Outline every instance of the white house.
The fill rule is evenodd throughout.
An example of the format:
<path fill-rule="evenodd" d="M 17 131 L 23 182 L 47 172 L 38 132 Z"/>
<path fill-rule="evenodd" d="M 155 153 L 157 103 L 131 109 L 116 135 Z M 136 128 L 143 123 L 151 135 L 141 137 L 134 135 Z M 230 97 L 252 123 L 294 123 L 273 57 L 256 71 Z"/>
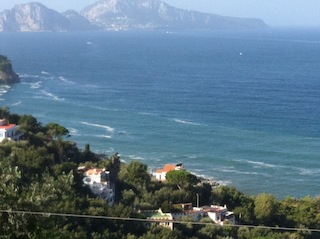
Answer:
<path fill-rule="evenodd" d="M 111 207 L 114 203 L 115 195 L 115 190 L 111 183 L 109 179 L 109 174 L 110 172 L 105 170 L 104 168 L 101 169 L 95 168 L 87 170 L 84 174 L 85 174 L 84 180 L 83 178 L 83 183 L 89 187 L 94 194 L 103 199 L 108 201 L 108 203 Z"/>
<path fill-rule="evenodd" d="M 106 182 L 109 178 L 108 179 L 109 171 L 106 171 L 105 168 L 100 169 L 94 168 L 92 169 L 90 169 L 85 172 L 85 176 L 89 178 L 91 184 L 95 183 L 99 183 Z"/>
<path fill-rule="evenodd" d="M 5 139 L 14 140 L 18 140 L 21 136 L 21 134 L 17 132 L 18 126 L 15 124 L 8 124 L 5 119 L 0 119 L 0 142 L 1 142 Z"/>
<path fill-rule="evenodd" d="M 181 164 L 166 164 L 163 169 L 158 169 L 154 174 L 153 172 L 153 176 L 157 179 L 155 180 L 161 181 L 165 181 L 166 179 L 166 174 L 171 171 L 176 170 L 183 170 L 185 169 L 183 165 L 183 164 L 179 163 Z"/>
<path fill-rule="evenodd" d="M 211 206 L 205 209 L 209 218 L 217 224 L 223 225 L 226 221 L 230 222 L 234 224 L 235 222 L 234 212 L 228 211 L 228 210 L 226 206 L 227 205 L 223 206 L 211 205 Z"/>

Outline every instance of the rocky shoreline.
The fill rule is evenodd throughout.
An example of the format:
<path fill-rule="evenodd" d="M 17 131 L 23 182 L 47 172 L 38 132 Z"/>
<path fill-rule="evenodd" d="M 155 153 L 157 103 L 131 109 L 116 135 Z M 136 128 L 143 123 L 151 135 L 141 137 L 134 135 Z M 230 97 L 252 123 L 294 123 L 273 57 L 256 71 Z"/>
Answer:
<path fill-rule="evenodd" d="M 211 179 L 206 178 L 202 177 L 198 177 L 198 178 L 200 182 L 198 183 L 203 184 L 208 184 L 212 186 L 213 187 L 215 187 L 220 186 L 220 182 L 219 184 L 218 182 Z"/>

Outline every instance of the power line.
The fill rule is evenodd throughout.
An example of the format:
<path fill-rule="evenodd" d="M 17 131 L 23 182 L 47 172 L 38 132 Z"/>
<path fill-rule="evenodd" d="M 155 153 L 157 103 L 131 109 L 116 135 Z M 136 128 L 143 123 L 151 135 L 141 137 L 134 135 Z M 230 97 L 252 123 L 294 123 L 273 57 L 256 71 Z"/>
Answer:
<path fill-rule="evenodd" d="M 9 213 L 18 214 L 26 214 L 47 217 L 53 216 L 62 217 L 84 218 L 95 219 L 112 220 L 133 221 L 149 223 L 161 223 L 159 222 L 166 223 L 183 224 L 202 225 L 209 225 L 213 226 L 222 227 L 222 225 L 212 223 L 198 222 L 191 222 L 171 220 L 157 220 L 147 219 L 133 218 L 117 217 L 101 216 L 82 214 L 55 213 L 43 212 L 28 211 L 10 210 L 6 210 L 0 209 L 0 213 L 6 213 L 11 214 Z M 242 227 L 253 228 L 266 229 L 282 231 L 301 231 L 316 232 L 320 232 L 320 229 L 306 228 L 294 228 L 271 226 L 244 225 L 236 224 L 228 224 L 225 226 L 232 227 L 240 228 Z"/>

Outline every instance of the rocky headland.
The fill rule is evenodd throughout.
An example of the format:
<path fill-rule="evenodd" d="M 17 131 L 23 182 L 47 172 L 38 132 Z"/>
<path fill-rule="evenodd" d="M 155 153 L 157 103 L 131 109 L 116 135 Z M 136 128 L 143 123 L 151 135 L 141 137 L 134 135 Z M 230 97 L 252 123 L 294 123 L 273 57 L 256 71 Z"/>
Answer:
<path fill-rule="evenodd" d="M 11 84 L 20 82 L 20 78 L 19 77 L 13 70 L 12 65 L 10 61 L 6 56 L 0 55 L 0 84 Z"/>

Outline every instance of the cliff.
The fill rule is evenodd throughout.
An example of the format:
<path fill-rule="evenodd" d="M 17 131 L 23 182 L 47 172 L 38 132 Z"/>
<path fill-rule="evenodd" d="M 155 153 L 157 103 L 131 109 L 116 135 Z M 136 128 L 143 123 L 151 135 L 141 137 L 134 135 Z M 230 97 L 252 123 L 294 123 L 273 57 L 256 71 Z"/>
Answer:
<path fill-rule="evenodd" d="M 12 66 L 10 61 L 7 57 L 0 55 L 0 84 L 10 84 L 20 82 L 20 79 L 18 75 L 13 71 Z"/>

